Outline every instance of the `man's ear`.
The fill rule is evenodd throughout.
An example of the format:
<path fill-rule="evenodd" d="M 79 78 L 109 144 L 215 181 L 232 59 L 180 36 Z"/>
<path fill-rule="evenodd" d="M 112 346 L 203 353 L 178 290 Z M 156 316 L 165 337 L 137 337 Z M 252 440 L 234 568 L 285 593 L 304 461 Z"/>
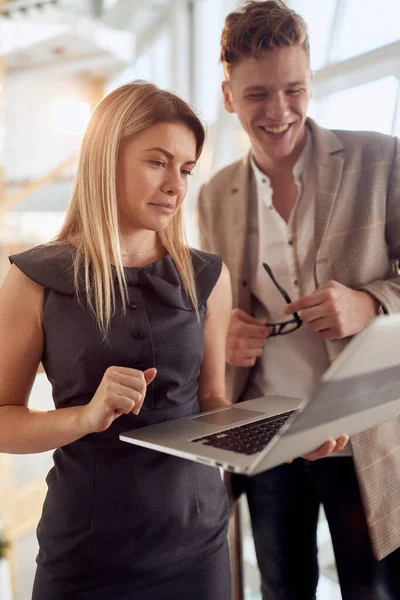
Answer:
<path fill-rule="evenodd" d="M 234 113 L 235 111 L 232 102 L 232 98 L 231 85 L 229 81 L 226 80 L 222 82 L 222 88 L 224 104 L 225 109 L 230 113 Z"/>

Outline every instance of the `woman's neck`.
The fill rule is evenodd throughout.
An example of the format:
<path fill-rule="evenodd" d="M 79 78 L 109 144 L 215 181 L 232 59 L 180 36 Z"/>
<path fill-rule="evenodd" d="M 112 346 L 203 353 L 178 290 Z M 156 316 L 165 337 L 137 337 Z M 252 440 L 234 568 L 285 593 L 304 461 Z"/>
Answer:
<path fill-rule="evenodd" d="M 141 267 L 156 261 L 164 255 L 165 255 L 165 250 L 159 238 L 155 232 L 143 232 L 143 234 L 139 234 L 127 236 L 121 235 L 120 238 L 120 242 L 121 258 L 123 266 L 128 267 Z"/>

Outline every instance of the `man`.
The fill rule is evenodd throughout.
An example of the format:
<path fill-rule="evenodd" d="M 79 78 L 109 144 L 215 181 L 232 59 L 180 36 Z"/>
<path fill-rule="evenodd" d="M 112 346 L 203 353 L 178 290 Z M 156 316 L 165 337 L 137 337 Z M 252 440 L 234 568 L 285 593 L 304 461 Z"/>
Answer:
<path fill-rule="evenodd" d="M 231 273 L 234 304 L 227 345 L 228 387 L 233 402 L 272 393 L 298 397 L 309 396 L 322 374 L 351 338 L 380 313 L 400 312 L 400 278 L 393 267 L 400 256 L 400 145 L 397 139 L 376 133 L 328 131 L 306 117 L 311 91 L 308 35 L 304 21 L 279 0 L 251 1 L 226 18 L 221 43 L 221 59 L 226 77 L 222 85 L 225 109 L 236 114 L 252 145 L 249 155 L 217 173 L 199 192 L 199 215 L 202 248 L 221 254 Z M 331 532 L 343 600 L 379 600 L 400 598 L 400 483 L 400 419 L 355 436 L 344 451 L 315 462 L 301 458 L 241 482 L 248 498 L 264 600 L 314 600 L 318 577 L 316 533 L 319 507 L 323 504 Z M 294 311 L 300 311 L 304 325 L 286 335 L 270 337 L 268 323 L 288 321 Z M 262 266 L 266 261 L 280 284 L 294 300 L 287 308 Z"/>

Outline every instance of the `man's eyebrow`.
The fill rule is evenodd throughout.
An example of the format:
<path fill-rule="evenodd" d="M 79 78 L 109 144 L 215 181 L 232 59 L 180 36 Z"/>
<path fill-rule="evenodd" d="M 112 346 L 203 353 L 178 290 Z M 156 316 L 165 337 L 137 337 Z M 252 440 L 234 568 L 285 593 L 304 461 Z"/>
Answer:
<path fill-rule="evenodd" d="M 244 88 L 244 92 L 259 91 L 267 91 L 267 89 L 269 89 L 264 86 L 257 85 L 255 86 L 251 86 Z"/>
<path fill-rule="evenodd" d="M 168 151 L 167 150 L 160 147 L 153 147 L 145 150 L 146 152 L 155 151 L 161 152 L 163 154 L 168 158 L 171 160 L 173 160 L 175 158 L 173 154 Z M 195 160 L 192 161 L 188 160 L 190 161 L 185 161 L 184 165 L 185 164 L 191 164 L 195 165 L 197 164 Z"/>
<path fill-rule="evenodd" d="M 269 91 L 269 89 L 271 89 L 266 86 L 260 85 L 255 85 L 244 88 L 244 92 L 246 93 L 251 92 L 264 92 Z M 288 88 L 306 85 L 306 81 L 302 80 L 296 80 L 298 81 L 289 82 L 283 87 Z"/>
<path fill-rule="evenodd" d="M 307 85 L 307 81 L 305 80 L 295 80 L 297 81 L 289 82 L 288 81 L 287 87 L 290 87 L 303 86 Z"/>

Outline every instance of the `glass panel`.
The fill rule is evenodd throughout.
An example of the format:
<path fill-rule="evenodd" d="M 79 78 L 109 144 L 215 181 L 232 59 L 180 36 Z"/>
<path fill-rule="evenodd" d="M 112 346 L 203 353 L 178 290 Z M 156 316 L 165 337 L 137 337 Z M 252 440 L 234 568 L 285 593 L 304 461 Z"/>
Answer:
<path fill-rule="evenodd" d="M 315 100 L 316 99 L 311 98 L 309 103 L 308 112 L 307 111 L 308 116 L 317 121 L 319 120 L 318 118 L 320 105 L 319 101 Z"/>
<path fill-rule="evenodd" d="M 324 104 L 324 109 L 319 112 L 319 123 L 323 126 L 336 129 L 361 130 L 375 131 L 391 134 L 398 87 L 398 81 L 396 77 L 390 76 L 344 90 L 331 95 Z"/>
<path fill-rule="evenodd" d="M 171 60 L 172 54 L 170 34 L 166 29 L 155 40 L 152 45 L 151 51 L 152 63 L 152 80 L 155 84 L 164 89 L 170 88 L 172 84 L 172 69 Z"/>
<path fill-rule="evenodd" d="M 374 49 L 400 39 L 400 0 L 381 0 L 377 3 L 363 0 L 345 0 L 343 24 L 333 52 L 333 59 L 342 60 Z"/>
<path fill-rule="evenodd" d="M 229 10 L 225 14 L 222 4 L 213 0 L 205 0 L 193 4 L 193 23 L 194 29 L 193 48 L 195 68 L 192 75 L 194 95 L 193 100 L 196 107 L 209 125 L 218 119 L 222 95 L 221 90 L 221 83 L 224 77 L 222 67 L 219 61 L 221 32 L 223 27 L 225 17 Z"/>
<path fill-rule="evenodd" d="M 288 5 L 303 17 L 307 24 L 309 32 L 310 42 L 311 66 L 314 71 L 322 67 L 327 63 L 327 59 L 329 48 L 331 29 L 336 7 L 336 0 L 324 0 L 324 7 L 321 11 L 321 0 L 289 0 Z"/>

